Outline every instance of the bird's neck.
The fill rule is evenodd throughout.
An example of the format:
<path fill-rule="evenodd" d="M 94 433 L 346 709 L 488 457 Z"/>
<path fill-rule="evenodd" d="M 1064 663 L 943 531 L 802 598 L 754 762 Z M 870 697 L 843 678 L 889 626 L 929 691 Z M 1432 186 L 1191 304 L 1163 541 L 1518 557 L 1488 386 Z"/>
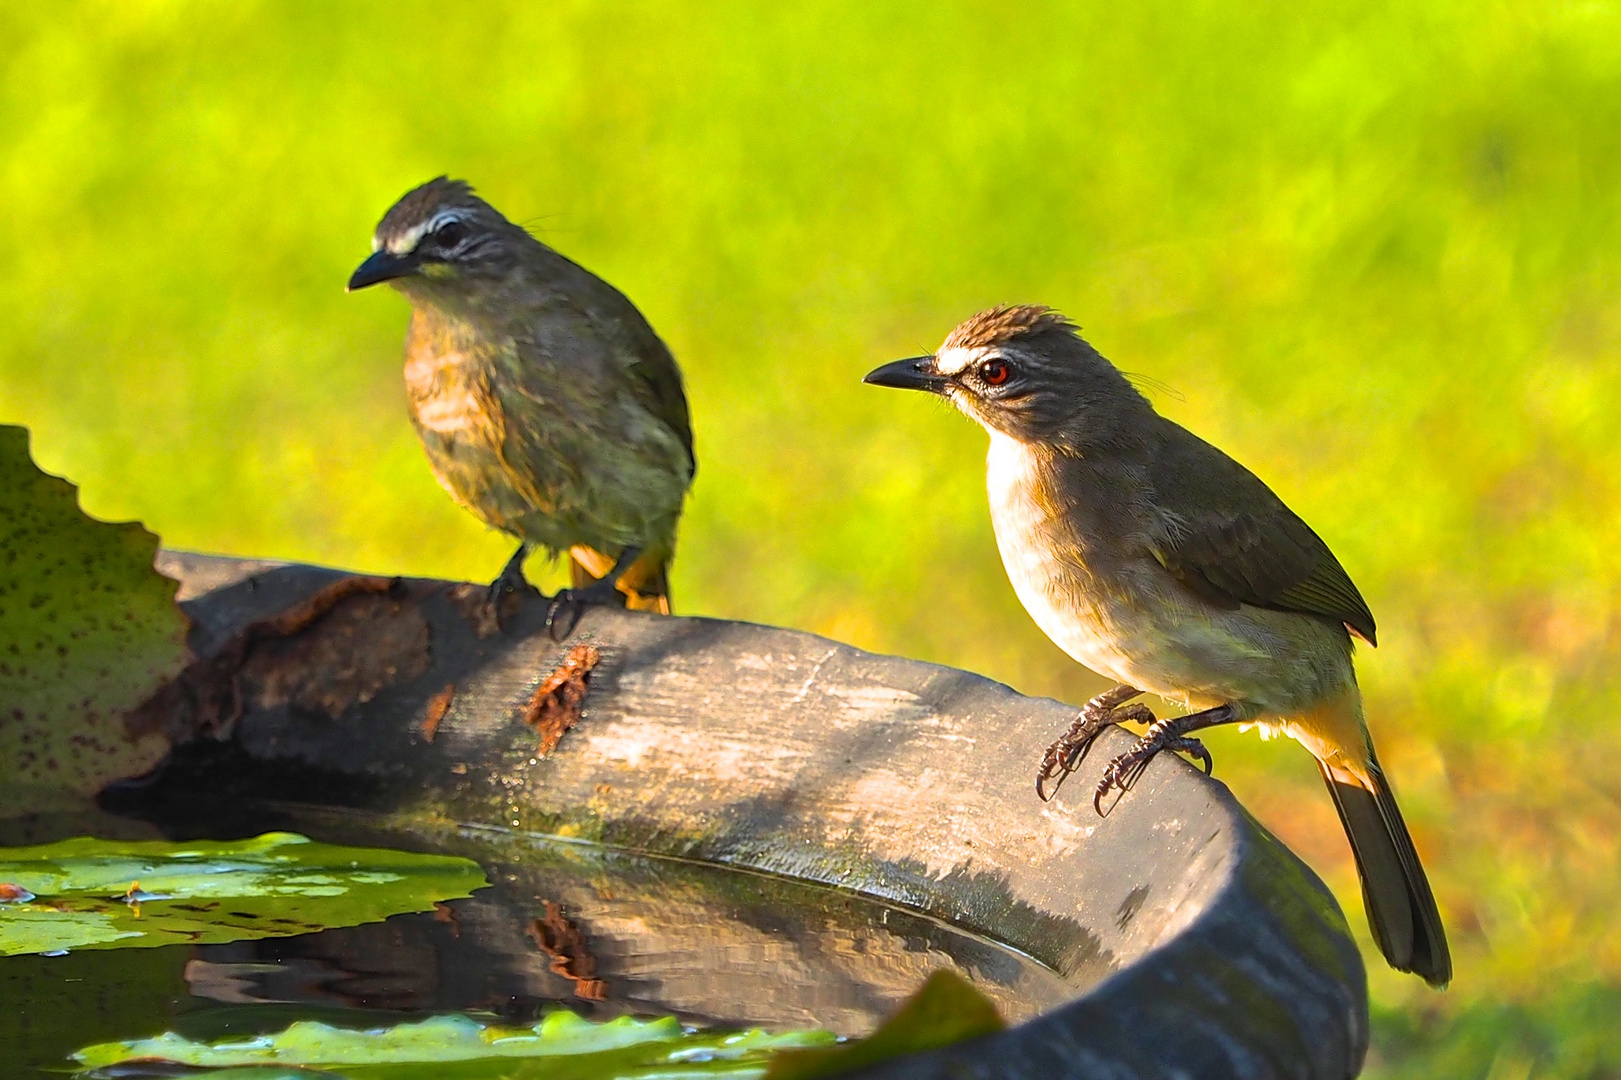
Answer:
<path fill-rule="evenodd" d="M 987 486 L 995 528 L 1039 536 L 1085 558 L 1085 552 L 1095 548 L 1115 550 L 1121 538 L 1138 528 L 1142 487 L 1139 455 L 1132 453 L 1076 453 L 1072 448 L 1026 441 L 993 430 L 987 460 Z"/>
<path fill-rule="evenodd" d="M 432 281 L 415 278 L 401 280 L 398 286 L 411 303 L 415 321 L 421 321 L 436 328 L 481 324 L 488 321 L 481 316 L 486 304 L 479 290 L 470 287 L 464 282 L 453 280 Z"/>

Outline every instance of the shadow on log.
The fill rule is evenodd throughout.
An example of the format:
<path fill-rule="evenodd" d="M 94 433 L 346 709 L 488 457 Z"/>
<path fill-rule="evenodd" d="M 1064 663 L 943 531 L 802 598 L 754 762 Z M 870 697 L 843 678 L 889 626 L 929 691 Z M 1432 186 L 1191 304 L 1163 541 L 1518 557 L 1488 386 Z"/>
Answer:
<path fill-rule="evenodd" d="M 859 651 L 812 635 L 746 624 L 590 609 L 563 645 L 544 633 L 545 603 L 524 603 L 497 630 L 483 609 L 483 587 L 359 577 L 332 571 L 165 552 L 158 567 L 182 582 L 199 662 L 147 710 L 145 723 L 166 725 L 179 743 L 163 769 L 124 799 L 269 801 L 583 839 L 623 849 L 761 871 L 877 897 L 1013 947 L 1055 971 L 1069 1000 L 1005 1032 L 860 1073 L 884 1078 L 1351 1077 L 1358 1071 L 1368 1042 L 1365 971 L 1342 914 L 1322 882 L 1244 812 L 1223 786 L 1164 754 L 1106 820 L 1094 816 L 1089 795 L 1103 764 L 1128 741 L 1114 729 L 1053 803 L 1037 802 L 1028 769 L 1074 710 L 961 671 Z M 560 972 L 591 990 L 595 975 L 560 921 L 542 919 L 530 930 Z"/>

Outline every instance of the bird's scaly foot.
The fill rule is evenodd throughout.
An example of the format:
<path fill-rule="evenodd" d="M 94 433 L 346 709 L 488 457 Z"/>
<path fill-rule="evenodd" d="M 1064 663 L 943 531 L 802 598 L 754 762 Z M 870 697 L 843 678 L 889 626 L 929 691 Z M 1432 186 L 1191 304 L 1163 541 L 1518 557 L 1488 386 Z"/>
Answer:
<path fill-rule="evenodd" d="M 490 619 L 497 630 L 503 629 L 504 611 L 508 597 L 518 596 L 537 591 L 527 581 L 523 572 L 523 564 L 529 550 L 528 545 L 524 543 L 488 587 L 485 602 Z"/>
<path fill-rule="evenodd" d="M 1151 760 L 1163 750 L 1172 750 L 1188 754 L 1200 760 L 1207 776 L 1213 771 L 1213 760 L 1209 752 L 1200 741 L 1185 734 L 1189 728 L 1208 724 L 1193 725 L 1187 722 L 1206 718 L 1205 712 L 1188 716 L 1174 717 L 1153 723 L 1145 734 L 1130 750 L 1111 761 L 1094 793 L 1094 808 L 1100 816 L 1106 815 L 1101 803 L 1111 790 L 1118 789 L 1122 796 L 1133 787 L 1143 774 Z"/>
<path fill-rule="evenodd" d="M 614 574 L 583 588 L 576 589 L 572 588 L 561 589 L 553 599 L 547 613 L 546 626 L 553 641 L 564 641 L 571 635 L 587 606 L 610 606 L 625 607 L 627 596 L 617 588 Z"/>
<path fill-rule="evenodd" d="M 1067 732 L 1049 746 L 1043 756 L 1036 780 L 1037 797 L 1047 802 L 1054 797 L 1064 781 L 1084 760 L 1095 741 L 1105 728 L 1124 722 L 1155 723 L 1156 718 L 1147 705 L 1141 703 L 1123 704 L 1142 692 L 1134 687 L 1120 685 L 1089 700 Z M 1050 792 L 1045 789 L 1050 780 L 1053 786 Z"/>

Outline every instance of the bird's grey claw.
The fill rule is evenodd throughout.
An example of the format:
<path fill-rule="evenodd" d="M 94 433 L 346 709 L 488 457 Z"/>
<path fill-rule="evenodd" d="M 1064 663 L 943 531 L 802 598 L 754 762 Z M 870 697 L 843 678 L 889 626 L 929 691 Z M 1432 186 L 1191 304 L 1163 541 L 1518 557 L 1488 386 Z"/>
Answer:
<path fill-rule="evenodd" d="M 1096 724 L 1084 712 L 1063 736 L 1053 742 L 1044 753 L 1036 779 L 1036 790 L 1039 800 L 1049 801 L 1055 796 L 1065 780 L 1082 762 L 1105 725 Z M 1049 780 L 1053 785 L 1050 793 L 1045 789 Z"/>
<path fill-rule="evenodd" d="M 1049 746 L 1043 756 L 1036 780 L 1036 793 L 1043 802 L 1054 798 L 1066 778 L 1080 766 L 1105 728 L 1125 722 L 1156 723 L 1156 717 L 1146 704 L 1138 703 L 1124 705 L 1120 703 L 1139 691 L 1128 687 L 1121 687 L 1092 699 L 1084 707 L 1067 732 Z M 1051 792 L 1046 790 L 1047 782 L 1052 782 Z"/>
<path fill-rule="evenodd" d="M 1121 797 L 1132 788 L 1145 770 L 1148 763 L 1159 752 L 1157 747 L 1145 747 L 1146 738 L 1129 751 L 1114 759 L 1105 770 L 1104 775 L 1095 789 L 1093 802 L 1095 811 L 1101 816 L 1107 816 L 1102 807 L 1102 801 L 1113 790 L 1118 789 Z"/>
<path fill-rule="evenodd" d="M 1198 739 L 1188 738 L 1181 741 L 1184 745 L 1175 746 L 1174 749 L 1187 753 L 1199 760 L 1204 771 L 1207 776 L 1213 775 L 1213 759 L 1210 753 Z"/>
<path fill-rule="evenodd" d="M 588 605 L 625 607 L 627 597 L 606 579 L 581 589 L 561 589 L 552 600 L 547 612 L 546 627 L 552 640 L 560 642 L 571 636 Z M 566 613 L 566 626 L 561 618 Z M 565 627 L 559 632 L 560 624 Z"/>
<path fill-rule="evenodd" d="M 521 580 L 517 585 L 504 578 L 497 578 L 486 590 L 485 605 L 496 630 L 504 629 L 507 616 L 507 601 L 509 597 L 522 594 L 533 589 Z"/>
<path fill-rule="evenodd" d="M 1134 787 L 1154 757 L 1166 749 L 1188 754 L 1199 760 L 1207 776 L 1213 772 L 1213 759 L 1207 748 L 1197 739 L 1182 735 L 1178 721 L 1185 718 L 1178 717 L 1154 723 L 1145 734 L 1131 749 L 1115 758 L 1107 767 L 1094 793 L 1094 808 L 1100 816 L 1106 816 L 1101 804 L 1112 790 L 1117 790 L 1122 796 Z"/>
<path fill-rule="evenodd" d="M 555 642 L 561 642 L 571 636 L 583 612 L 584 605 L 574 596 L 574 590 L 563 589 L 555 596 L 548 607 L 545 623 L 550 638 Z"/>
<path fill-rule="evenodd" d="M 1069 771 L 1062 768 L 1059 748 L 1062 740 L 1048 748 L 1044 756 L 1036 778 L 1035 786 L 1038 797 L 1043 802 L 1050 801 L 1057 793 Z M 1050 781 L 1054 781 L 1051 793 L 1045 790 L 1045 784 Z"/>

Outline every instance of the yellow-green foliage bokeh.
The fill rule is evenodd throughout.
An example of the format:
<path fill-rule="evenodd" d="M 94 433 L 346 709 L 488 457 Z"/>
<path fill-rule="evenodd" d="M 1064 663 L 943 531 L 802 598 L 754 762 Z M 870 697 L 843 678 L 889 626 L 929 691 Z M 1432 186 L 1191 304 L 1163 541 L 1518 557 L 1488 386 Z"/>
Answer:
<path fill-rule="evenodd" d="M 938 404 L 858 384 L 876 362 L 930 349 L 959 318 L 998 300 L 1054 303 L 1125 368 L 1163 383 L 1159 407 L 1248 462 L 1329 540 L 1368 596 L 1386 644 L 1361 662 L 1375 728 L 1452 930 L 1459 975 L 1443 997 L 1372 962 L 1378 1076 L 1586 1076 L 1621 1069 L 1621 806 L 1621 367 L 1621 16 L 1612 3 L 976 4 L 149 4 L 9 5 L 0 15 L 0 205 L 5 215 L 0 420 L 30 424 L 41 464 L 76 480 L 92 513 L 141 519 L 176 546 L 424 574 L 492 577 L 509 547 L 451 504 L 433 482 L 405 418 L 398 354 L 407 308 L 388 292 L 342 293 L 379 214 L 410 185 L 449 171 L 633 297 L 685 364 L 702 462 L 674 575 L 678 609 L 804 626 L 866 646 L 963 665 L 1032 691 L 1078 699 L 1097 685 L 1035 631 L 1005 585 L 983 506 L 982 435 Z M 1298 748 L 1225 732 L 1211 739 L 1221 776 L 1334 885 L 1360 934 L 1362 918 L 1345 847 L 1308 757 Z M 1028 798 L 1031 762 L 1008 762 L 1008 798 Z"/>

